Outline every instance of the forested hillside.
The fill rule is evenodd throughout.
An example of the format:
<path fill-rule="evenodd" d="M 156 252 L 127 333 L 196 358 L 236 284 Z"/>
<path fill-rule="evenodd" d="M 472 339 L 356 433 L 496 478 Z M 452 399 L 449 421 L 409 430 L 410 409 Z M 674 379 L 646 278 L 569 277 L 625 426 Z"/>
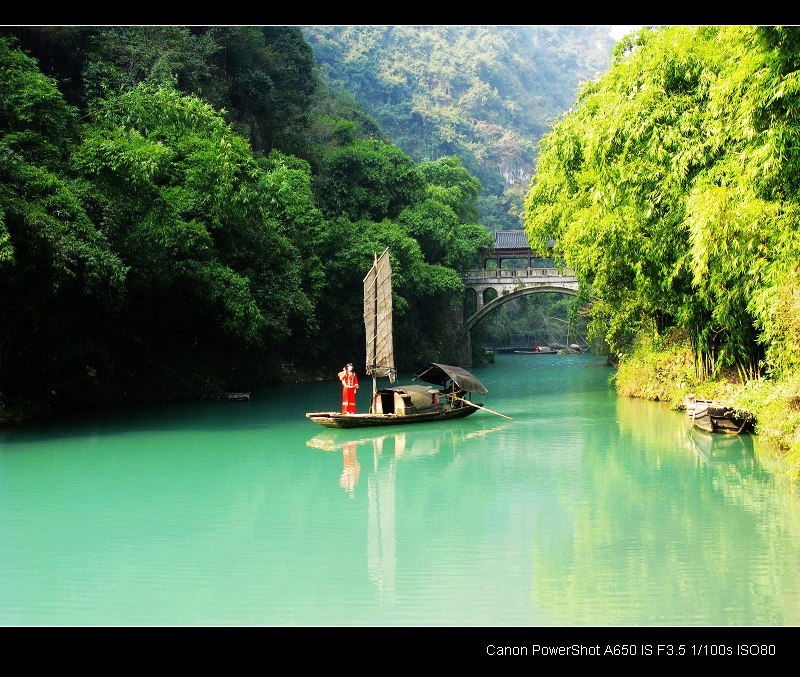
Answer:
<path fill-rule="evenodd" d="M 418 162 L 455 154 L 482 183 L 483 193 L 478 202 L 480 222 L 491 229 L 522 228 L 523 201 L 532 172 L 538 141 L 558 116 L 575 104 L 579 85 L 609 68 L 614 41 L 609 37 L 607 26 L 477 26 L 305 26 L 305 33 L 330 84 L 353 95 L 396 144 Z"/>
<path fill-rule="evenodd" d="M 405 370 L 420 360 L 452 354 L 445 325 L 448 310 L 464 289 L 457 271 L 473 266 L 492 236 L 475 219 L 480 184 L 454 156 L 418 163 L 388 139 L 351 96 L 329 92 L 319 78 L 313 54 L 299 27 L 225 27 L 135 26 L 131 27 L 3 27 L 0 33 L 0 422 L 35 411 L 105 403 L 205 396 L 306 375 L 330 376 L 343 362 L 363 360 L 362 279 L 375 254 L 390 246 L 395 277 L 397 367 Z"/>

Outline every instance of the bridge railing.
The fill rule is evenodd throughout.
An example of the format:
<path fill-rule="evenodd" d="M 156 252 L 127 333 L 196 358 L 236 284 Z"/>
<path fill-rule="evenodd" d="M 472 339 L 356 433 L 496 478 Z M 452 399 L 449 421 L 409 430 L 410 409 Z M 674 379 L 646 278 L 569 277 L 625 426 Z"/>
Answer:
<path fill-rule="evenodd" d="M 574 277 L 573 270 L 566 269 L 562 272 L 555 268 L 537 268 L 504 269 L 486 269 L 467 271 L 461 275 L 465 281 L 474 281 L 504 279 L 515 279 L 537 277 Z"/>

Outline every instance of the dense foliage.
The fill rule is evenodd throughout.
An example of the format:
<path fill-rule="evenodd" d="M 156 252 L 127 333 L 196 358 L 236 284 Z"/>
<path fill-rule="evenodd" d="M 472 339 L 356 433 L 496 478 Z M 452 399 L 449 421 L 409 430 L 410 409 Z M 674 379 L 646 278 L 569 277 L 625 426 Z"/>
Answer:
<path fill-rule="evenodd" d="M 766 379 L 795 385 L 786 388 L 785 411 L 796 408 L 800 338 L 797 319 L 800 192 L 799 185 L 800 28 L 778 26 L 681 26 L 642 31 L 617 45 L 611 69 L 582 90 L 576 109 L 564 115 L 544 138 L 526 205 L 526 227 L 535 246 L 555 237 L 560 254 L 593 296 L 591 331 L 605 339 L 618 353 L 629 353 L 640 339 L 651 345 L 654 337 L 685 336 L 691 343 L 697 377 L 709 379 L 733 372 L 743 383 Z"/>
<path fill-rule="evenodd" d="M 793 161 L 792 81 L 784 71 L 791 41 L 777 37 L 791 29 L 746 27 L 683 27 L 648 31 L 618 48 L 613 69 L 583 90 L 578 108 L 563 118 L 545 138 L 527 206 L 528 233 L 538 241 L 555 236 L 566 261 L 594 291 L 595 331 L 602 331 L 611 344 L 624 351 L 633 333 L 646 326 L 660 332 L 673 327 L 686 328 L 694 339 L 699 366 L 707 374 L 724 367 L 737 367 L 753 375 L 765 367 L 780 371 L 788 357 L 772 350 L 765 363 L 759 332 L 778 332 L 772 300 L 796 260 L 797 243 L 791 217 L 794 210 L 794 172 L 785 170 Z"/>
<path fill-rule="evenodd" d="M 459 160 L 447 157 L 419 165 L 389 141 L 351 97 L 330 94 L 319 80 L 310 48 L 297 27 L 65 27 L 13 29 L 0 45 L 0 418 L 22 405 L 44 408 L 121 401 L 216 394 L 289 378 L 289 373 L 321 374 L 363 354 L 362 279 L 375 254 L 390 246 L 395 279 L 398 368 L 412 368 L 421 359 L 443 358 L 456 348 L 448 338 L 447 313 L 464 289 L 457 271 L 474 265 L 492 235 L 476 219 L 480 185 Z"/>
<path fill-rule="evenodd" d="M 555 239 L 555 255 L 582 280 L 579 304 L 532 296 L 506 306 L 476 333 L 500 342 L 534 341 L 529 318 L 538 316 L 540 329 L 563 310 L 569 332 L 584 331 L 578 308 L 589 313 L 589 339 L 604 341 L 621 360 L 620 391 L 668 399 L 688 384 L 735 397 L 739 405 L 760 412 L 759 431 L 793 450 L 800 476 L 800 237 L 798 229 L 800 158 L 800 28 L 778 26 L 680 26 L 641 31 L 616 45 L 611 68 L 583 86 L 572 110 L 574 85 L 603 70 L 609 44 L 604 27 L 296 27 L 66 26 L 62 27 L 0 27 L 0 422 L 23 405 L 40 408 L 221 393 L 296 376 L 323 375 L 363 354 L 362 279 L 374 256 L 388 246 L 393 260 L 397 366 L 402 370 L 429 359 L 457 359 L 447 317 L 464 290 L 458 272 L 476 266 L 494 228 L 517 226 L 511 205 L 526 186 L 524 223 L 533 248 L 544 252 Z"/>
<path fill-rule="evenodd" d="M 606 26 L 352 26 L 305 26 L 305 33 L 330 84 L 352 94 L 378 122 L 396 144 L 418 162 L 456 155 L 485 188 L 478 204 L 481 223 L 493 229 L 520 228 L 524 193 L 531 175 L 538 139 L 548 130 L 554 119 L 573 104 L 580 84 L 608 68 L 613 44 Z"/>

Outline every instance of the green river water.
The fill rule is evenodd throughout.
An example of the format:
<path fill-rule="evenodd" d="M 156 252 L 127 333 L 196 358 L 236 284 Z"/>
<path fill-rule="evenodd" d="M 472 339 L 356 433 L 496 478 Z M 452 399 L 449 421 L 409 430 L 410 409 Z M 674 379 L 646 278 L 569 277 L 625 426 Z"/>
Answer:
<path fill-rule="evenodd" d="M 99 410 L 0 431 L 0 625 L 13 626 L 793 626 L 800 621 L 800 500 L 771 451 L 760 447 L 758 437 L 712 436 L 692 430 L 687 416 L 662 404 L 619 398 L 608 382 L 612 371 L 599 356 L 509 354 L 471 371 L 488 387 L 483 404 L 511 420 L 483 411 L 460 421 L 358 430 L 327 430 L 305 419 L 305 412 L 338 408 L 339 382 L 281 386 L 253 392 L 250 401 L 185 403 Z M 357 410 L 364 411 L 371 383 L 363 374 Z"/>

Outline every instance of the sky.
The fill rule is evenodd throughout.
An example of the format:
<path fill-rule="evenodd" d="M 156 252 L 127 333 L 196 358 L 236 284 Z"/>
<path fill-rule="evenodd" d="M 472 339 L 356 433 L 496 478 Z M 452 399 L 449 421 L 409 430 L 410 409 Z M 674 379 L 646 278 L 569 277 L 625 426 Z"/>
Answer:
<path fill-rule="evenodd" d="M 610 28 L 609 35 L 614 39 L 618 41 L 619 40 L 626 35 L 632 32 L 638 31 L 642 26 L 634 25 L 612 25 Z"/>

